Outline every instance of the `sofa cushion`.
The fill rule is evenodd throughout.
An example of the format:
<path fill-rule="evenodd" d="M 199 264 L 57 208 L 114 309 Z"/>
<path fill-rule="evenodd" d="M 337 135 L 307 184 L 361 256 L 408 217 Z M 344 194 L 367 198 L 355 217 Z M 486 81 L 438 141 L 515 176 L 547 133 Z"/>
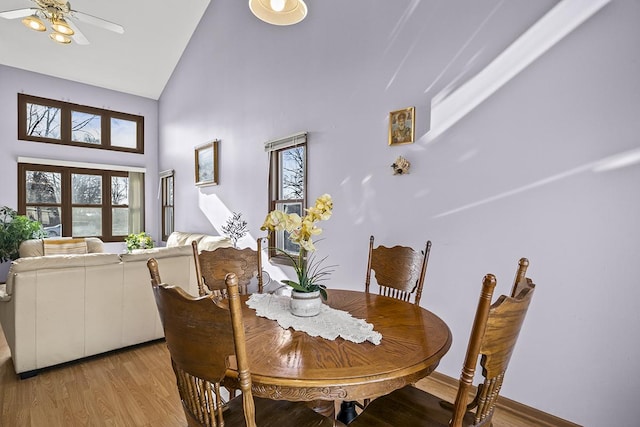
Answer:
<path fill-rule="evenodd" d="M 44 246 L 43 242 L 51 239 L 31 239 L 22 242 L 19 248 L 19 254 L 21 258 L 28 257 L 44 256 Z M 101 239 L 94 237 L 88 237 L 83 240 L 86 242 L 86 253 L 104 253 L 104 244 Z M 70 240 L 66 239 L 57 238 L 52 240 Z"/>
<path fill-rule="evenodd" d="M 76 254 L 87 254 L 87 245 L 84 239 L 46 239 L 43 241 L 44 255 L 46 256 L 53 255 Z"/>

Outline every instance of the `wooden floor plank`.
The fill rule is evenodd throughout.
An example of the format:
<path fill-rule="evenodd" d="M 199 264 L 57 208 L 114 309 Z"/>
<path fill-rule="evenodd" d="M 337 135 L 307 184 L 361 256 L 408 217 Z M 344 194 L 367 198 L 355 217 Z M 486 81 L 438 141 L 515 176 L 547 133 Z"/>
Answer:
<path fill-rule="evenodd" d="M 32 378 L 21 380 L 15 373 L 6 340 L 0 327 L 0 426 L 25 427 L 79 427 L 83 426 L 100 427 L 182 427 L 187 425 L 175 384 L 175 380 L 168 351 L 164 342 L 156 342 L 45 370 Z M 494 417 L 494 427 L 531 427 L 531 419 L 520 419 L 517 414 L 502 412 Z M 431 379 L 419 381 L 418 385 L 445 399 L 453 399 L 450 389 Z"/>

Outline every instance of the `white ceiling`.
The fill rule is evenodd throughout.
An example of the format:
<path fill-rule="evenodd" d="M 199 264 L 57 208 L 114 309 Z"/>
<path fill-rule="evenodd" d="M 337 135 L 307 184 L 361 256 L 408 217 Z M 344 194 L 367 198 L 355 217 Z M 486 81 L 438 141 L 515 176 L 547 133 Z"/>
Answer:
<path fill-rule="evenodd" d="M 0 64 L 154 99 L 158 99 L 207 7 L 211 0 L 184 0 L 177 2 L 160 2 L 156 0 L 112 0 L 106 1 L 84 0 L 70 1 L 71 9 L 122 25 L 125 30 L 124 34 L 119 34 L 79 21 L 74 22 L 89 41 L 89 45 L 60 45 L 50 40 L 46 32 L 31 31 L 23 25 L 20 19 L 9 20 L 0 18 Z M 32 0 L 1 0 L 0 11 L 35 7 Z"/>

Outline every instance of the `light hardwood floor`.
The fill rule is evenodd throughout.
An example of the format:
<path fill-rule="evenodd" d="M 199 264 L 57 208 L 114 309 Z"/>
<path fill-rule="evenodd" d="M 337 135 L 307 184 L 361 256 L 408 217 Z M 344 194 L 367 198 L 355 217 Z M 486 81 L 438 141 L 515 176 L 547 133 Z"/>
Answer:
<path fill-rule="evenodd" d="M 156 342 L 42 371 L 39 375 L 21 381 L 14 372 L 9 350 L 4 335 L 0 328 L 0 427 L 68 427 L 85 426 L 98 427 L 102 426 L 117 427 L 171 427 L 186 426 L 169 359 L 169 355 L 164 342 Z M 539 425 L 526 418 L 522 419 L 518 415 L 498 410 L 494 420 L 494 427 L 521 427 Z M 450 389 L 438 381 L 426 379 L 419 383 L 419 387 L 428 387 L 431 392 L 449 399 Z"/>

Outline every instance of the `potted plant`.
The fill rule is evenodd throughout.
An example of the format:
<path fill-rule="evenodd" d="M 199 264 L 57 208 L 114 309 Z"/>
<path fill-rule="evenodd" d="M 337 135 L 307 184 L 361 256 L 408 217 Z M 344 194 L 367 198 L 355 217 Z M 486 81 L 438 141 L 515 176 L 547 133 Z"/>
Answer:
<path fill-rule="evenodd" d="M 7 261 L 11 261 L 19 258 L 19 247 L 22 242 L 30 239 L 46 237 L 45 233 L 40 222 L 31 219 L 23 215 L 18 215 L 15 210 L 6 206 L 0 207 L 0 263 L 4 263 Z M 0 271 L 0 282 L 4 282 L 9 268 L 4 266 Z"/>
<path fill-rule="evenodd" d="M 325 194 L 317 198 L 314 206 L 306 209 L 306 215 L 302 218 L 296 213 L 288 214 L 278 210 L 271 211 L 267 216 L 261 228 L 270 232 L 283 230 L 289 233 L 288 237 L 291 242 L 299 246 L 298 255 L 294 256 L 284 250 L 277 248 L 275 249 L 290 259 L 297 277 L 297 281 L 286 280 L 282 282 L 292 287 L 291 311 L 295 315 L 306 317 L 316 315 L 320 312 L 321 300 L 327 298 L 326 286 L 320 282 L 327 279 L 332 271 L 332 266 L 320 266 L 326 257 L 316 262 L 314 255 L 315 247 L 311 236 L 321 235 L 322 229 L 316 226 L 317 221 L 327 220 L 332 216 L 333 203 L 330 195 Z"/>
<path fill-rule="evenodd" d="M 31 219 L 23 215 L 18 215 L 15 210 L 4 205 L 0 210 L 0 262 L 10 261 L 19 258 L 19 247 L 22 242 L 26 240 L 45 237 L 46 235 L 40 222 Z"/>
<path fill-rule="evenodd" d="M 128 235 L 125 239 L 127 250 L 130 253 L 135 250 L 144 249 L 149 249 L 154 247 L 154 242 L 152 238 L 148 233 L 144 232 L 134 233 Z"/>

